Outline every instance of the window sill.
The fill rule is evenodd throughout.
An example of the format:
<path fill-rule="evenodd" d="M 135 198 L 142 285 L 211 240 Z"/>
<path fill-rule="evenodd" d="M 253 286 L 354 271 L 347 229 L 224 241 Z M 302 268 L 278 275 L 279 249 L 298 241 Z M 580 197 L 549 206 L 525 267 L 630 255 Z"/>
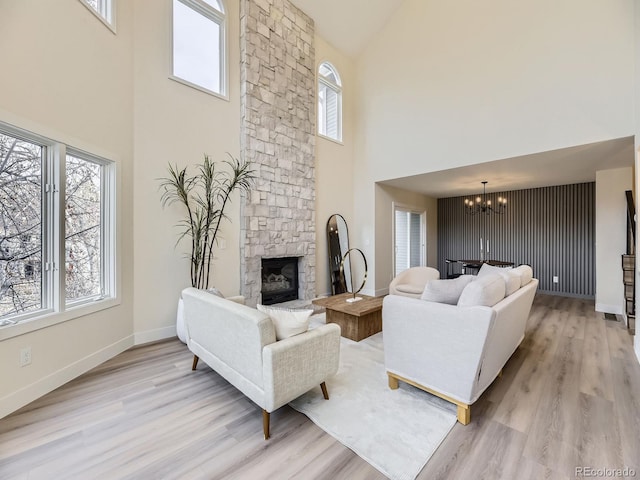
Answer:
<path fill-rule="evenodd" d="M 115 298 L 109 298 L 86 304 L 79 305 L 75 307 L 70 307 L 63 313 L 58 312 L 48 313 L 32 318 L 24 320 L 16 324 L 4 326 L 0 327 L 0 341 L 26 334 L 58 324 L 120 305 L 121 302 Z"/>
<path fill-rule="evenodd" d="M 331 137 L 329 137 L 319 133 L 317 133 L 317 137 L 320 138 L 324 139 L 342 146 L 344 146 L 344 143 L 340 140 L 335 139 Z"/>
<path fill-rule="evenodd" d="M 198 85 L 176 76 L 171 75 L 167 78 L 176 82 L 192 88 L 199 91 L 226 101 L 230 101 L 228 95 L 221 94 Z"/>

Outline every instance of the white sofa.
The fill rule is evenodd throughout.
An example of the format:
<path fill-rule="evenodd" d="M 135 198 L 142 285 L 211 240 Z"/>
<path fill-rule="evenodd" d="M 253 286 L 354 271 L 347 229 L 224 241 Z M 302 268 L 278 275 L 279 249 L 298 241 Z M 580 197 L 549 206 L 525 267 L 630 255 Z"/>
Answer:
<path fill-rule="evenodd" d="M 201 359 L 254 402 L 263 409 L 263 427 L 265 439 L 269 439 L 269 414 L 314 387 L 320 385 L 325 399 L 329 398 L 324 380 L 336 373 L 339 365 L 340 329 L 336 324 L 324 325 L 304 333 L 277 341 L 274 325 L 268 315 L 257 310 L 194 288 L 186 288 L 183 293 L 187 346 L 194 353 L 193 370 Z"/>
<path fill-rule="evenodd" d="M 414 298 L 420 298 L 425 286 L 427 282 L 433 279 L 439 279 L 440 275 L 439 271 L 434 268 L 421 266 L 423 267 L 413 267 L 399 273 L 391 282 L 389 286 L 389 295 L 401 295 Z"/>
<path fill-rule="evenodd" d="M 470 305 L 468 294 L 465 302 L 467 306 L 453 305 L 396 295 L 388 295 L 383 302 L 383 337 L 386 367 L 390 388 L 397 389 L 399 380 L 423 389 L 457 405 L 457 420 L 466 426 L 470 420 L 470 407 L 501 372 L 502 368 L 524 338 L 525 328 L 538 283 L 531 274 L 520 277 L 516 291 L 505 297 L 506 287 L 503 279 L 501 300 L 491 306 Z M 474 289 L 477 293 L 486 280 L 478 279 L 468 284 L 464 289 Z M 487 277 L 497 285 L 495 278 L 501 276 L 495 273 Z"/>

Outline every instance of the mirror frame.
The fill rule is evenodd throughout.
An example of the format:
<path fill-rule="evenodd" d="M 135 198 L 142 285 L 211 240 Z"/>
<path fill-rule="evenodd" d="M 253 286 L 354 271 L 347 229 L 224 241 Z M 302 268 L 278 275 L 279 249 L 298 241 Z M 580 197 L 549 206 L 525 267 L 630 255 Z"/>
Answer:
<path fill-rule="evenodd" d="M 327 241 L 327 252 L 329 263 L 329 273 L 332 295 L 335 295 L 349 292 L 349 288 L 351 275 L 351 267 L 348 257 L 346 266 L 343 263 L 343 257 L 349 249 L 349 243 L 348 226 L 346 221 L 342 215 L 338 214 L 332 214 L 327 221 L 326 227 Z M 340 237 L 340 229 L 339 221 L 344 225 L 345 240 Z M 343 246 L 346 247 L 343 254 Z M 347 274 L 350 278 L 347 282 Z M 346 240 L 346 245 L 343 244 Z"/>

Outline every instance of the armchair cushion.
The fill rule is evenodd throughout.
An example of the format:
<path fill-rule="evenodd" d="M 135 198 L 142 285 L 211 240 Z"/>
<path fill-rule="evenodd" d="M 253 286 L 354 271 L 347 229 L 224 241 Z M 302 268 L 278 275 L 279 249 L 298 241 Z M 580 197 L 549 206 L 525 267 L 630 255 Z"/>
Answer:
<path fill-rule="evenodd" d="M 406 294 L 417 295 L 422 294 L 422 293 L 424 289 L 420 287 L 422 286 L 420 285 L 404 284 L 397 284 L 395 287 L 397 292 L 401 294 Z"/>
<path fill-rule="evenodd" d="M 419 299 L 427 282 L 434 279 L 438 279 L 440 275 L 437 269 L 429 267 L 413 267 L 399 273 L 391 282 L 389 286 L 389 294 L 394 295 L 399 295 L 411 297 Z"/>
<path fill-rule="evenodd" d="M 464 288 L 472 281 L 476 278 L 472 275 L 463 275 L 454 279 L 436 279 L 428 281 L 422 293 L 421 299 L 427 301 L 456 305 Z"/>
<path fill-rule="evenodd" d="M 287 338 L 306 332 L 309 328 L 309 318 L 313 313 L 313 309 L 290 309 L 266 306 L 258 304 L 257 309 L 270 317 L 275 330 L 277 340 L 281 340 Z"/>

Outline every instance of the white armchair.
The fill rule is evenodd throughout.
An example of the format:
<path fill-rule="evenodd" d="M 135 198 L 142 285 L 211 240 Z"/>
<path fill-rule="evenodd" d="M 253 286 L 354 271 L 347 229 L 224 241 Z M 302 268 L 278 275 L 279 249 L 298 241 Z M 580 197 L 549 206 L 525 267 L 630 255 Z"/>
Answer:
<path fill-rule="evenodd" d="M 413 298 L 420 298 L 427 282 L 431 280 L 440 278 L 440 274 L 437 269 L 430 267 L 412 267 L 398 274 L 392 281 L 389 286 L 389 295 L 400 295 Z"/>

